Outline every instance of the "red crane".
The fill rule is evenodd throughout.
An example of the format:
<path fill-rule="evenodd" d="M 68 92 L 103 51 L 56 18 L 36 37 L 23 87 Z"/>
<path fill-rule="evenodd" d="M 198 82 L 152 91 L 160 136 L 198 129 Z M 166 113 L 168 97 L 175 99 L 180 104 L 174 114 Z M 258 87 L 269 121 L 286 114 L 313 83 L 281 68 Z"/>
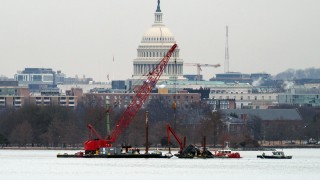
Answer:
<path fill-rule="evenodd" d="M 180 153 L 182 152 L 184 147 L 185 147 L 185 142 L 186 140 L 184 136 L 184 143 L 182 143 L 182 142 L 178 136 L 176 134 L 169 124 L 168 123 L 166 127 L 168 140 L 169 149 L 170 147 L 170 131 L 173 136 L 174 136 L 178 143 L 180 147 L 179 153 Z M 170 153 L 170 149 L 169 150 Z"/>
<path fill-rule="evenodd" d="M 100 135 L 96 131 L 91 124 L 87 125 L 91 132 L 93 132 L 98 139 L 91 139 L 91 138 L 84 143 L 85 154 L 92 153 L 98 150 L 102 147 L 111 147 L 118 137 L 127 127 L 135 116 L 138 111 L 139 111 L 146 100 L 149 97 L 150 93 L 155 86 L 169 61 L 169 60 L 177 46 L 177 44 L 174 44 L 167 53 L 166 55 L 153 70 L 154 71 L 150 72 L 147 78 L 142 85 L 138 90 L 135 96 L 130 103 L 122 115 L 115 128 L 111 132 L 110 137 L 102 139 Z"/>

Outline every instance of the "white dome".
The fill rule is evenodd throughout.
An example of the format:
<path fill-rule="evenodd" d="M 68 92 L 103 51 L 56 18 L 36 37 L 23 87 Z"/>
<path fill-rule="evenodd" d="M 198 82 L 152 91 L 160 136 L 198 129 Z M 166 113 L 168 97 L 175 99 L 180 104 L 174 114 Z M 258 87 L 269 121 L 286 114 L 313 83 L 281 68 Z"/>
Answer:
<path fill-rule="evenodd" d="M 144 35 L 144 37 L 173 37 L 173 35 L 169 29 L 167 27 L 163 26 L 152 26 L 152 27 L 148 29 Z"/>
<path fill-rule="evenodd" d="M 153 26 L 147 30 L 142 39 L 142 42 L 161 42 L 173 43 L 175 42 L 174 37 L 170 30 L 167 27 L 163 26 Z"/>

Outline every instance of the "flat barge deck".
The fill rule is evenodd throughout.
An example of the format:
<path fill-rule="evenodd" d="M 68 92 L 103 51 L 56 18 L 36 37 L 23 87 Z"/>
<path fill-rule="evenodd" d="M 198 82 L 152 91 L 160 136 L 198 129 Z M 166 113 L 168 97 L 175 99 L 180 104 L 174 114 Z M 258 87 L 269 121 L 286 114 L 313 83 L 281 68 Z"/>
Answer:
<path fill-rule="evenodd" d="M 57 158 L 168 158 L 166 159 L 173 157 L 171 156 L 164 156 L 161 154 L 123 154 L 105 155 L 89 155 L 71 154 L 59 154 L 58 153 Z"/>

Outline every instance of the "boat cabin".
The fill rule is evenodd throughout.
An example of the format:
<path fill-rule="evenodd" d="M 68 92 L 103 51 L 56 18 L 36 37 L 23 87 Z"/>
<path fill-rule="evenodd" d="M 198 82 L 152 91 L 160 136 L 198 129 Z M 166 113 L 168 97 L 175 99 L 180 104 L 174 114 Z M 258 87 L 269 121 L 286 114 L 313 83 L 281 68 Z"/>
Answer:
<path fill-rule="evenodd" d="M 285 152 L 279 151 L 275 151 L 273 152 L 272 152 L 274 156 L 285 156 L 284 153 Z"/>
<path fill-rule="evenodd" d="M 221 154 L 231 154 L 231 150 L 218 150 L 218 153 Z"/>

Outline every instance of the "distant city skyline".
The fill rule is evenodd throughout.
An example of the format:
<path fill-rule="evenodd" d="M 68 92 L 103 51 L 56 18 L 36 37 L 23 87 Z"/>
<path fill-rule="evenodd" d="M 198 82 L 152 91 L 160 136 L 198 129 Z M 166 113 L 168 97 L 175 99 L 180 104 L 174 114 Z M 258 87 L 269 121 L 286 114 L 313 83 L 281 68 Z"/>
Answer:
<path fill-rule="evenodd" d="M 55 71 L 60 70 L 69 77 L 81 76 L 91 77 L 96 81 L 103 81 L 114 80 L 131 78 L 133 71 L 133 60 L 136 56 L 138 46 L 144 33 L 154 23 L 154 13 L 157 7 L 157 0 L 138 0 L 134 1 L 126 0 L 117 1 L 85 0 L 27 0 L 1 0 L 0 5 L 0 75 L 4 75 L 10 78 L 18 71 L 28 67 L 51 68 Z M 291 68 L 295 69 L 320 68 L 319 60 L 320 24 L 319 20 L 320 14 L 320 0 L 257 0 L 200 0 L 177 0 L 173 1 L 161 0 L 161 9 L 163 13 L 163 22 L 172 32 L 180 48 L 180 56 L 185 63 L 222 64 L 220 68 L 202 68 L 202 74 L 207 81 L 216 73 L 224 73 L 225 43 L 225 26 L 229 26 L 229 69 L 233 72 L 252 73 L 265 72 L 273 75 Z M 184 66 L 184 74 L 196 74 L 196 68 Z"/>

